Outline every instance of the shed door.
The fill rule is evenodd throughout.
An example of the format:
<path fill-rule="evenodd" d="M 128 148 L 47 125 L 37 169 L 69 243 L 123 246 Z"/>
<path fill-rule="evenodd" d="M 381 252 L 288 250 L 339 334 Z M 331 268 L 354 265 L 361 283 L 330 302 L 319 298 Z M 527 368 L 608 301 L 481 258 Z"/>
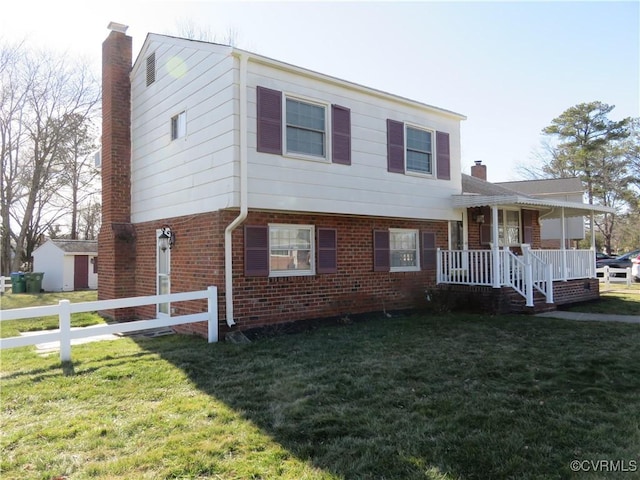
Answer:
<path fill-rule="evenodd" d="M 86 255 L 74 255 L 74 290 L 83 289 L 88 289 L 88 279 L 89 267 L 88 269 L 89 261 L 89 257 Z"/>

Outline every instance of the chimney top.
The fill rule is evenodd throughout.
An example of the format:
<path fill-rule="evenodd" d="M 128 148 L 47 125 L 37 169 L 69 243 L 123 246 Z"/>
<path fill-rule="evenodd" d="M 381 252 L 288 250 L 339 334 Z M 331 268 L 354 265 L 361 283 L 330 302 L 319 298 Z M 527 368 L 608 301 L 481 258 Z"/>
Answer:
<path fill-rule="evenodd" d="M 482 160 L 476 160 L 474 161 L 475 165 L 479 165 L 478 166 L 482 164 Z"/>
<path fill-rule="evenodd" d="M 109 30 L 121 33 L 126 34 L 126 30 L 128 29 L 128 26 L 126 25 L 111 21 L 107 27 Z"/>

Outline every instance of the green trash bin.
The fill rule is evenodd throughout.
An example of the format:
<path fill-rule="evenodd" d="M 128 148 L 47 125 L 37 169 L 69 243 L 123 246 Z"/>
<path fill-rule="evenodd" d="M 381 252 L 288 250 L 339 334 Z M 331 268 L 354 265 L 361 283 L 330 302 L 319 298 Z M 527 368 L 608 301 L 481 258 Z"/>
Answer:
<path fill-rule="evenodd" d="M 43 272 L 32 272 L 30 273 L 26 273 L 24 274 L 26 285 L 26 292 L 33 294 L 40 294 L 42 287 L 42 282 L 44 274 Z"/>
<path fill-rule="evenodd" d="M 24 273 L 20 272 L 11 272 L 12 293 L 26 293 L 26 283 L 24 277 Z"/>

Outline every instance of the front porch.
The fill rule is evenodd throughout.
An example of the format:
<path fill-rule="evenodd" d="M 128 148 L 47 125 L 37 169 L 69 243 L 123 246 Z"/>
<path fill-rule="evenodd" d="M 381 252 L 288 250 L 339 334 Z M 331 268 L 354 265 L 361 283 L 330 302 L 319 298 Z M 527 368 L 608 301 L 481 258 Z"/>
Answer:
<path fill-rule="evenodd" d="M 436 280 L 438 285 L 452 285 L 467 286 L 471 288 L 458 287 L 454 290 L 461 292 L 475 292 L 483 295 L 500 296 L 499 300 L 492 299 L 493 310 L 506 311 L 505 302 L 512 306 L 511 311 L 554 309 L 556 305 L 599 298 L 599 287 L 595 271 L 595 255 L 593 250 L 552 250 L 532 249 L 527 245 L 521 245 L 521 255 L 514 254 L 509 248 L 482 250 L 438 250 Z M 491 289 L 495 289 L 493 293 L 488 293 Z"/>

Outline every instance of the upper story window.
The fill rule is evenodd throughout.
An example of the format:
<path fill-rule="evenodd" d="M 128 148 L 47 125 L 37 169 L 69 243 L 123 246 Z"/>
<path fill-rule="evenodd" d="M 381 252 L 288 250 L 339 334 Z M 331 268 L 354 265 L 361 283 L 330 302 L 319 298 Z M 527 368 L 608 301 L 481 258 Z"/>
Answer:
<path fill-rule="evenodd" d="M 284 94 L 278 90 L 257 86 L 256 91 L 257 140 L 255 149 L 259 152 L 280 155 L 287 154 L 329 160 L 334 164 L 351 165 L 351 112 L 349 108 L 333 104 L 305 100 Z"/>
<path fill-rule="evenodd" d="M 406 126 L 406 171 L 415 172 L 426 174 L 433 174 L 432 156 L 432 132 L 414 127 Z"/>
<path fill-rule="evenodd" d="M 435 176 L 441 180 L 451 180 L 450 138 L 447 132 L 434 131 L 409 125 L 392 119 L 387 119 L 387 171 L 395 173 L 403 173 L 412 172 Z"/>
<path fill-rule="evenodd" d="M 286 149 L 287 153 L 301 154 L 325 158 L 326 154 L 326 109 L 324 106 L 303 101 L 291 98 L 286 98 Z"/>
<path fill-rule="evenodd" d="M 175 140 L 184 137 L 186 134 L 186 113 L 187 112 L 183 111 L 176 115 L 171 118 L 171 140 Z"/>

